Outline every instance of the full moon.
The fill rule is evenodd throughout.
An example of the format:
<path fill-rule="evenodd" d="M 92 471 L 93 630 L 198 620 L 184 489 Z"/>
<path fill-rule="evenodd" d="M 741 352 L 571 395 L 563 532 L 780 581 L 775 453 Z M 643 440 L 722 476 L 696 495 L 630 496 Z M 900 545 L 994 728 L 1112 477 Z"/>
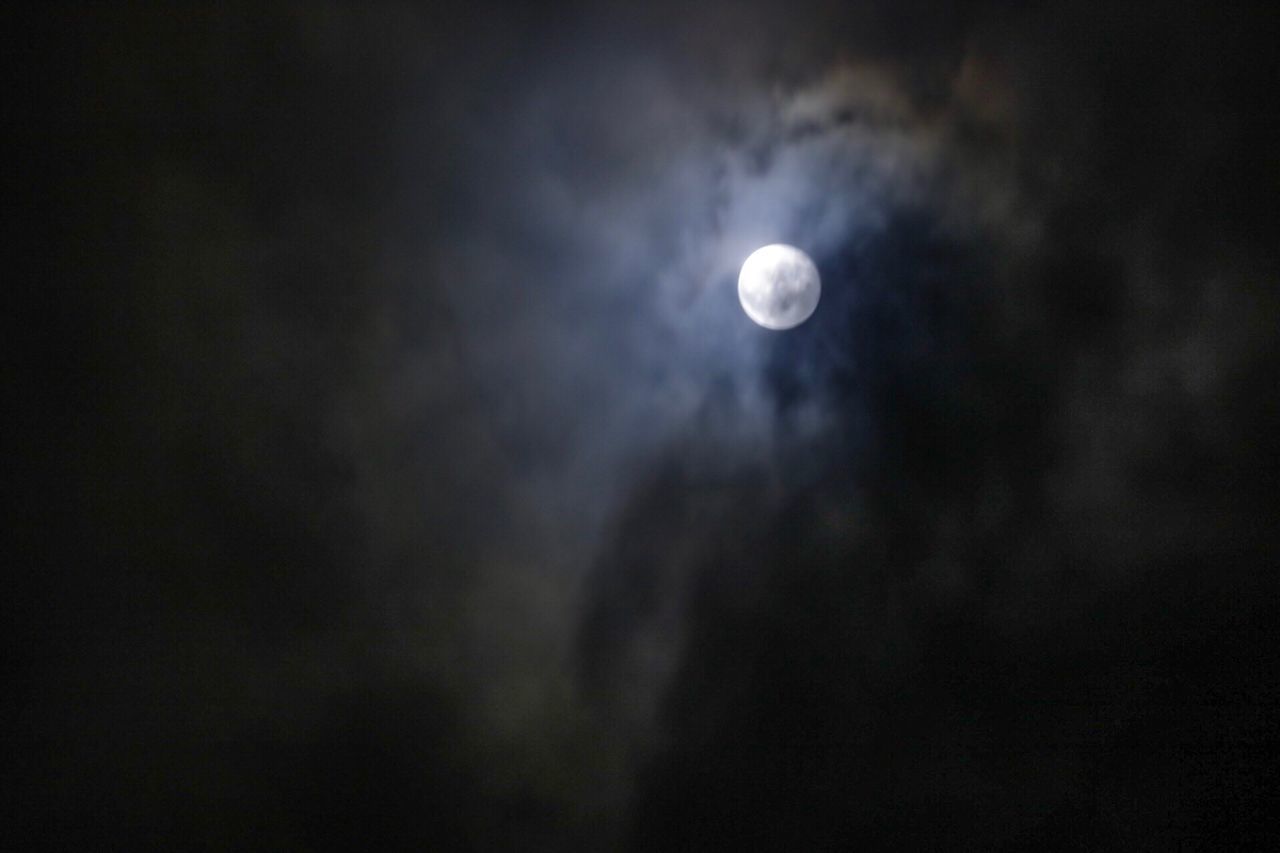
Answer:
<path fill-rule="evenodd" d="M 760 326 L 774 330 L 790 329 L 802 323 L 810 317 L 818 305 L 821 289 L 819 274 L 813 261 L 801 250 L 785 244 L 771 244 L 756 250 L 744 262 L 738 279 L 738 291 L 741 304 L 748 317 Z"/>

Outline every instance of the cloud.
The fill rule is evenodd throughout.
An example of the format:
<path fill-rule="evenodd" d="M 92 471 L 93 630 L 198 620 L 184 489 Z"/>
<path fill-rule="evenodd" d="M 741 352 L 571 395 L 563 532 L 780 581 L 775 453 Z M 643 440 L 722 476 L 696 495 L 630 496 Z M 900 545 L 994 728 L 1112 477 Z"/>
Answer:
<path fill-rule="evenodd" d="M 67 568 L 41 576 L 29 597 L 59 635 L 26 690 L 21 729 L 57 755 L 22 765 L 39 775 L 87 837 L 116 813 L 203 824 L 178 805 L 194 801 L 290 840 L 360 835 L 370 801 L 410 838 L 434 831 L 483 847 L 682 847 L 693 836 L 811 848 L 856 839 L 1013 845 L 1089 828 L 1100 847 L 1173 837 L 1172 812 L 1209 821 L 1211 786 L 1244 780 L 1251 765 L 1237 754 L 1197 771 L 1179 756 L 1208 754 L 1177 720 L 1257 735 L 1258 725 L 1213 709 L 1226 693 L 1254 702 L 1271 582 L 1258 566 L 1277 544 L 1260 515 L 1273 469 L 1275 251 L 1263 222 L 1275 159 L 1251 145 L 1274 121 L 1254 100 L 1269 42 L 1229 14 L 1055 6 L 1013 12 L 1000 3 L 758 3 L 524 11 L 439 4 L 234 10 L 193 21 L 130 14 L 69 29 L 58 159 L 59 278 L 80 314 L 50 325 L 76 378 L 24 385 L 57 429 L 30 429 L 34 457 L 59 459 L 56 512 L 25 511 L 26 527 L 71 517 L 54 553 Z M 755 328 L 736 305 L 735 273 L 751 249 L 778 240 L 806 248 L 823 272 L 823 302 L 810 322 L 783 336 Z M 77 695 L 96 699 L 95 726 L 81 726 Z M 1132 822 L 1099 800 L 1147 804 Z"/>

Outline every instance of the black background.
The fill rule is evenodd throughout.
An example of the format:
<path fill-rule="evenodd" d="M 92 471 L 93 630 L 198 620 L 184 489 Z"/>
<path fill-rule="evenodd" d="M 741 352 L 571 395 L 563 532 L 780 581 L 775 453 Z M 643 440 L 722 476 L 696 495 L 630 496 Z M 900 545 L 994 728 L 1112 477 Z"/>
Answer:
<path fill-rule="evenodd" d="M 1277 335 L 1277 14 L 1270 4 L 915 3 L 582 4 L 62 4 L 14 18 L 5 124 L 19 153 L 6 170 L 6 220 L 14 247 L 4 374 L 9 395 L 5 730 L 6 847 L 144 849 L 1262 849 L 1276 800 Z M 787 334 L 751 329 L 734 301 L 734 265 L 698 266 L 700 246 L 789 241 L 814 253 L 825 286 L 817 314 Z M 814 90 L 852 99 L 798 125 L 777 117 Z M 751 220 L 747 190 L 778 175 L 778 213 Z M 858 68 L 871 95 L 840 95 L 839 68 Z M 733 222 L 763 222 L 774 232 L 733 234 Z"/>

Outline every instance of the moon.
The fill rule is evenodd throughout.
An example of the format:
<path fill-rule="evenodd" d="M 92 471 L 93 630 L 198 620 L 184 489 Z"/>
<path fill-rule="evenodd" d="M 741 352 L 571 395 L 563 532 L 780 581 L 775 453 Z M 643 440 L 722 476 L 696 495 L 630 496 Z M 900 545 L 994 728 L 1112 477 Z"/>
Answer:
<path fill-rule="evenodd" d="M 810 257 L 798 248 L 784 244 L 770 244 L 756 250 L 743 262 L 738 281 L 738 293 L 741 304 L 748 317 L 760 326 L 773 330 L 785 330 L 800 325 L 812 315 L 819 301 L 821 290 L 820 277 L 816 266 Z"/>

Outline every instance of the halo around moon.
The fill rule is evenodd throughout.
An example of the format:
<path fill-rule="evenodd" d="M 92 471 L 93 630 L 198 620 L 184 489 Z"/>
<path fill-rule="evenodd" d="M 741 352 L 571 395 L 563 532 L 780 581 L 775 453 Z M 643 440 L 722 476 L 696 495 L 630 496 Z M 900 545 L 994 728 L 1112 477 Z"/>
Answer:
<path fill-rule="evenodd" d="M 799 325 L 809 318 L 817 307 L 821 290 L 819 273 L 813 261 L 800 249 L 784 244 L 771 244 L 755 250 L 743 263 L 738 280 L 738 293 L 741 304 L 748 317 L 760 326 L 774 330 L 786 330 Z"/>

